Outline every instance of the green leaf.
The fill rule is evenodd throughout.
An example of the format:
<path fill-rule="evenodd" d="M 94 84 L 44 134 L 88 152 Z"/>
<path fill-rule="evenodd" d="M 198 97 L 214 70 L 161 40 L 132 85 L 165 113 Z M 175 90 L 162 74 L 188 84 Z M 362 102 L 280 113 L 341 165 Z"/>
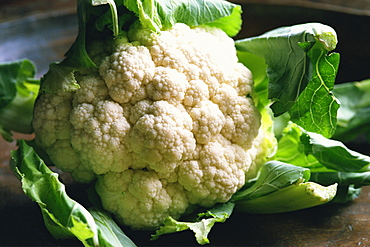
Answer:
<path fill-rule="evenodd" d="M 351 82 L 339 84 L 334 86 L 333 94 L 340 102 L 340 107 L 338 111 L 337 120 L 337 129 L 334 138 L 344 141 L 352 140 L 361 134 L 367 135 L 370 131 L 370 79 L 361 81 L 357 82 Z M 370 143 L 370 135 L 368 139 Z"/>
<path fill-rule="evenodd" d="M 336 184 L 326 187 L 320 185 L 312 182 L 304 182 L 309 180 L 310 176 L 310 170 L 308 169 L 277 161 L 270 161 L 262 166 L 261 170 L 256 182 L 249 188 L 243 189 L 234 194 L 231 200 L 235 203 L 237 210 L 249 213 L 277 213 L 293 211 L 316 206 L 329 202 L 335 197 L 337 185 Z"/>
<path fill-rule="evenodd" d="M 282 161 L 299 166 L 309 168 L 311 172 L 311 176 L 310 181 L 326 186 L 334 183 L 338 184 L 338 192 L 333 201 L 343 203 L 351 200 L 355 198 L 359 195 L 361 186 L 368 186 L 370 181 L 369 171 L 370 157 L 348 149 L 343 143 L 334 140 L 328 139 L 316 133 L 308 132 L 294 124 L 290 124 L 284 131 L 282 136 L 279 140 L 278 145 L 278 150 L 273 158 Z"/>
<path fill-rule="evenodd" d="M 311 172 L 333 172 L 337 171 L 352 172 L 357 172 L 368 166 L 370 162 L 370 157 L 348 149 L 342 142 L 326 138 L 319 134 L 306 131 L 302 128 L 294 124 L 290 124 L 285 128 L 283 135 L 279 140 L 278 145 L 278 150 L 273 158 L 282 161 L 298 166 L 310 168 Z"/>
<path fill-rule="evenodd" d="M 364 172 L 318 172 L 312 173 L 311 177 L 311 181 L 322 184 L 323 185 L 327 185 L 334 182 L 338 184 L 338 190 L 336 195 L 332 202 L 337 203 L 345 203 L 351 201 L 355 199 L 360 195 L 362 186 L 370 186 L 370 172 L 366 171 Z"/>
<path fill-rule="evenodd" d="M 235 41 L 237 51 L 253 53 L 263 58 L 268 66 L 266 72 L 269 80 L 268 89 L 269 98 L 274 102 L 271 106 L 275 116 L 279 116 L 284 113 L 289 111 L 295 105 L 298 100 L 301 104 L 306 100 L 309 95 L 300 99 L 299 96 L 309 84 L 317 82 L 315 85 L 310 85 L 308 91 L 313 91 L 313 95 L 320 96 L 315 94 L 324 84 L 330 91 L 325 91 L 329 96 L 324 95 L 331 99 L 330 90 L 332 81 L 336 74 L 335 68 L 338 64 L 339 55 L 326 56 L 327 53 L 335 48 L 337 41 L 335 32 L 331 27 L 318 23 L 308 23 L 287 27 L 278 28 L 259 36 Z M 328 104 L 326 98 L 314 97 L 315 105 L 311 105 L 308 112 L 313 116 L 306 117 L 307 111 L 302 112 L 299 107 L 297 114 L 295 110 L 294 121 L 303 117 L 306 125 L 310 124 L 307 119 L 314 119 L 317 124 L 333 121 L 336 104 Z M 317 106 L 332 113 L 325 115 L 331 117 L 322 122 L 321 115 L 322 111 Z M 327 135 L 329 125 L 325 124 L 323 128 L 318 131 L 323 134 Z M 332 70 L 329 69 L 330 65 Z"/>
<path fill-rule="evenodd" d="M 114 0 L 89 0 L 91 5 L 95 6 L 104 5 L 109 5 L 110 11 L 110 16 L 112 24 L 113 25 L 111 25 L 114 37 L 116 37 L 120 34 L 119 33 L 118 13 L 116 4 Z"/>
<path fill-rule="evenodd" d="M 51 63 L 47 72 L 41 79 L 41 83 L 40 92 L 54 93 L 60 91 L 73 91 L 78 89 L 79 87 L 76 80 L 74 75 L 75 69 L 71 67 L 65 66 L 64 67 L 64 63 Z"/>
<path fill-rule="evenodd" d="M 50 170 L 31 147 L 26 144 L 24 140 L 18 140 L 19 147 L 17 151 L 12 151 L 12 159 L 10 163 L 11 169 L 22 184 L 22 188 L 26 194 L 39 205 L 43 216 L 46 227 L 55 238 L 67 238 L 76 237 L 86 246 L 136 246 L 123 236 L 123 232 L 119 231 L 115 224 L 111 225 L 112 222 L 107 215 L 94 209 L 92 214 L 80 204 L 75 201 L 68 196 L 65 190 L 65 186 L 58 179 L 58 175 Z M 125 240 L 122 242 L 118 241 Z"/>
<path fill-rule="evenodd" d="M 79 233 L 80 240 L 85 243 L 89 242 L 92 245 L 98 241 L 92 238 L 96 235 L 96 227 L 92 216 L 79 204 L 69 198 L 66 194 L 64 185 L 60 183 L 57 177 L 58 175 L 50 170 L 37 155 L 32 148 L 27 145 L 23 140 L 18 141 L 19 149 L 12 152 L 12 156 L 11 167 L 16 176 L 21 180 L 23 189 L 26 195 L 39 204 L 46 226 L 52 235 L 56 238 L 66 238 L 74 236 L 74 233 Z"/>
<path fill-rule="evenodd" d="M 322 43 L 318 42 L 307 53 L 311 60 L 312 66 L 313 67 L 311 79 L 308 85 L 302 92 L 295 103 L 289 111 L 292 121 L 309 131 L 319 133 L 326 137 L 331 137 L 334 133 L 336 129 L 337 113 L 339 107 L 339 103 L 332 93 L 339 64 L 339 53 L 334 53 L 327 55 L 327 51 Z"/>
<path fill-rule="evenodd" d="M 197 26 L 205 24 L 218 27 L 225 31 L 228 35 L 233 36 L 239 32 L 241 28 L 241 6 L 222 0 L 180 0 L 176 1 L 170 0 L 135 0 L 137 1 L 124 0 L 124 5 L 138 16 L 140 21 L 143 26 L 158 32 L 171 27 L 177 23 L 184 23 L 190 26 Z"/>
<path fill-rule="evenodd" d="M 341 186 L 346 186 L 353 185 L 356 187 L 369 186 L 370 184 L 370 174 L 369 170 L 364 172 L 318 172 L 312 173 L 311 180 L 312 181 L 326 185 L 334 183 L 338 183 Z"/>
<path fill-rule="evenodd" d="M 337 184 L 334 184 L 327 187 L 311 182 L 304 183 L 297 183 L 283 188 L 273 193 L 254 199 L 236 201 L 236 209 L 244 212 L 265 214 L 270 213 L 278 213 L 294 211 L 321 205 L 330 202 L 335 197 L 337 189 Z"/>
<path fill-rule="evenodd" d="M 270 106 L 270 101 L 268 98 L 268 85 L 269 81 L 266 72 L 267 67 L 266 62 L 263 58 L 254 54 L 250 52 L 237 51 L 237 55 L 240 62 L 244 65 L 252 72 L 254 84 L 254 89 L 252 93 L 253 99 L 255 103 L 260 111 Z"/>
<path fill-rule="evenodd" d="M 31 124 L 33 115 L 33 108 L 39 89 L 39 80 L 34 78 L 36 71 L 35 65 L 29 60 L 25 59 L 17 61 L 7 62 L 0 64 L 0 134 L 8 141 L 12 141 L 12 131 L 29 134 L 33 132 Z"/>
<path fill-rule="evenodd" d="M 88 210 L 93 217 L 98 227 L 98 234 L 99 242 L 101 246 L 124 247 L 134 247 L 136 246 L 123 232 L 120 227 L 116 224 L 111 215 L 104 211 L 100 210 L 96 208 L 92 208 Z"/>
<path fill-rule="evenodd" d="M 316 206 L 326 203 L 332 200 L 336 193 L 337 184 L 335 184 L 325 187 L 312 182 L 307 182 L 310 177 L 310 170 L 305 168 L 277 161 L 269 161 L 262 166 L 260 173 L 255 182 L 250 186 L 235 193 L 231 199 L 236 205 L 236 209 L 243 212 L 252 213 L 277 213 L 293 211 Z"/>
<path fill-rule="evenodd" d="M 229 203 L 219 204 L 211 209 L 199 214 L 199 221 L 193 222 L 184 222 L 178 221 L 170 217 L 167 218 L 162 226 L 158 229 L 154 235 L 152 235 L 152 241 L 158 238 L 162 235 L 191 229 L 194 232 L 196 240 L 199 244 L 203 245 L 209 243 L 208 234 L 214 225 L 215 223 L 219 222 L 223 223 L 229 218 L 232 212 L 234 207 L 234 203 L 228 202 Z"/>
<path fill-rule="evenodd" d="M 246 200 L 250 200 L 265 196 L 300 181 L 306 181 L 310 178 L 310 173 L 309 169 L 295 166 L 285 163 L 277 161 L 269 161 L 262 166 L 258 177 L 256 182 L 250 187 L 246 189 L 241 190 L 234 194 L 231 200 L 233 201 Z"/>
<path fill-rule="evenodd" d="M 305 144 L 305 153 L 313 155 L 322 165 L 329 169 L 340 171 L 350 172 L 359 171 L 370 164 L 370 157 L 359 153 L 349 149 L 341 142 L 339 141 L 328 139 L 319 134 L 305 131 L 301 136 L 301 141 L 304 146 Z"/>
<path fill-rule="evenodd" d="M 34 78 L 36 71 L 34 64 L 29 60 L 26 59 L 22 60 L 9 62 L 5 62 L 0 64 L 0 106 L 2 107 L 8 104 L 13 100 L 17 93 L 17 87 L 22 87 L 23 83 L 29 79 Z"/>
<path fill-rule="evenodd" d="M 231 37 L 235 36 L 236 35 L 240 32 L 242 24 L 242 17 L 241 19 L 242 10 L 241 6 L 237 5 L 233 5 L 235 6 L 228 6 L 228 8 L 224 7 L 225 13 L 226 11 L 225 16 L 218 19 L 216 19 L 210 22 L 206 22 L 205 24 L 209 26 L 217 27 L 221 29 L 227 34 Z"/>
<path fill-rule="evenodd" d="M 161 31 L 163 25 L 162 25 L 156 5 L 156 1 L 152 0 L 124 0 L 124 4 L 130 11 L 134 12 L 139 19 L 142 26 L 146 27 L 152 30 L 157 32 Z M 171 11 L 171 9 L 168 10 Z"/>
<path fill-rule="evenodd" d="M 62 63 L 64 64 L 63 66 L 72 68 L 76 69 L 87 68 L 93 68 L 97 65 L 92 61 L 87 52 L 86 45 L 87 47 L 87 35 L 89 27 L 88 22 L 91 18 L 88 9 L 92 8 L 83 0 L 79 0 L 77 6 L 78 28 L 78 34 L 75 41 L 65 55 L 66 57 Z"/>
<path fill-rule="evenodd" d="M 294 165 L 308 168 L 312 171 L 327 171 L 327 169 L 321 164 L 319 162 L 313 155 L 305 152 L 305 146 L 301 142 L 301 137 L 303 133 L 303 129 L 296 125 L 291 123 L 284 129 L 281 137 L 278 142 L 278 146 L 276 154 L 273 158 L 276 160 Z"/>

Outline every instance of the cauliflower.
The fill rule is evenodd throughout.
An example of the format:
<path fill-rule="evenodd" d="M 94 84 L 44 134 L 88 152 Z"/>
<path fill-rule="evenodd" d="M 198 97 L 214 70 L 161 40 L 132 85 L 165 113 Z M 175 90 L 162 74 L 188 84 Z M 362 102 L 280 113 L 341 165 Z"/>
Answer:
<path fill-rule="evenodd" d="M 238 61 L 233 40 L 223 31 L 215 27 L 200 26 L 192 28 L 184 24 L 178 23 L 167 30 L 158 33 L 136 25 L 118 40 L 98 41 L 93 43 L 89 51 L 98 68 L 74 72 L 80 88 L 74 92 L 60 91 L 55 94 L 41 93 L 35 105 L 33 126 L 36 134 L 36 143 L 45 150 L 57 167 L 72 174 L 76 181 L 87 182 L 97 179 L 96 188 L 105 209 L 113 213 L 120 222 L 135 229 L 155 229 L 169 216 L 177 219 L 195 205 L 207 207 L 228 201 L 234 193 L 244 185 L 246 172 L 256 169 L 256 161 L 264 134 L 260 129 L 260 115 L 250 95 L 253 89 L 252 73 Z"/>

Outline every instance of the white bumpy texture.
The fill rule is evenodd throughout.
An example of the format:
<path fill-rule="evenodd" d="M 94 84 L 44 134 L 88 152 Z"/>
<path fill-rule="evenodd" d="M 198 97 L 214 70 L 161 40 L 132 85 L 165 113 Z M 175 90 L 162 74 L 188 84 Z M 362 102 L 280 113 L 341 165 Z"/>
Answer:
<path fill-rule="evenodd" d="M 169 215 L 177 219 L 192 205 L 210 206 L 227 201 L 245 183 L 245 173 L 250 169 L 257 154 L 258 146 L 261 141 L 259 137 L 260 119 L 259 113 L 249 95 L 253 88 L 251 73 L 247 68 L 238 62 L 233 40 L 217 28 L 203 27 L 191 28 L 183 24 L 176 24 L 170 29 L 159 34 L 135 27 L 128 35 L 117 42 L 95 42 L 90 53 L 100 67 L 75 74 L 81 88 L 74 92 L 60 92 L 56 94 L 42 94 L 37 101 L 33 125 L 35 130 L 37 143 L 45 150 L 57 167 L 72 174 L 77 181 L 88 182 L 97 177 L 97 191 L 105 208 L 116 215 L 120 222 L 135 229 L 156 229 Z"/>

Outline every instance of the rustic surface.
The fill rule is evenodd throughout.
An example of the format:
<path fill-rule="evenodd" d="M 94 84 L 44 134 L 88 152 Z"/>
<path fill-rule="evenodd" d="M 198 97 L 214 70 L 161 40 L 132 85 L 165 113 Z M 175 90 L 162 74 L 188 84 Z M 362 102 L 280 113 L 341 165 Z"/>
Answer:
<path fill-rule="evenodd" d="M 305 246 L 320 247 L 329 247 L 370 246 L 370 187 L 365 187 L 360 197 L 350 203 L 344 204 L 330 204 L 323 206 L 284 214 L 258 215 L 234 213 L 226 223 L 216 225 L 209 235 L 211 246 L 268 246 L 301 247 Z M 15 143 L 8 143 L 0 139 L 0 229 L 0 246 L 83 246 L 76 240 L 56 240 L 52 238 L 43 225 L 41 213 L 37 205 L 29 200 L 22 192 L 19 181 L 12 175 L 8 168 L 9 156 L 9 150 L 16 148 Z M 125 231 L 138 246 L 196 246 L 194 238 L 190 232 L 185 232 L 164 236 L 153 242 L 149 241 L 150 233 L 146 232 L 132 232 L 126 229 Z M 73 184 L 67 184 L 67 192 L 73 197 L 78 197 L 84 188 Z"/>
<path fill-rule="evenodd" d="M 307 246 L 370 246 L 370 187 L 365 187 L 360 197 L 352 202 L 344 205 L 328 205 L 290 213 L 269 215 L 234 214 L 226 223 L 216 225 L 209 236 L 212 246 L 290 246 L 294 247 Z M 30 1 L 22 0 L 1 0 L 0 5 L 0 28 L 0 48 L 9 39 L 14 39 L 14 48 L 20 41 L 22 45 L 14 49 L 0 50 L 0 61 L 19 58 L 26 56 L 36 60 L 36 65 L 41 68 L 40 76 L 50 60 L 60 59 L 75 37 L 77 29 L 74 14 L 74 0 L 51 1 L 37 0 Z M 290 1 L 258 1 L 259 4 L 247 4 L 243 7 L 244 11 L 243 31 L 238 37 L 257 35 L 276 27 L 311 21 L 315 21 L 329 24 L 337 30 L 340 42 L 337 49 L 342 59 L 338 81 L 359 80 L 370 77 L 368 69 L 370 54 L 368 48 L 370 16 L 337 9 L 331 11 L 312 8 L 299 8 L 285 6 Z M 15 148 L 15 142 L 9 144 L 0 138 L 0 246 L 81 246 L 77 240 L 54 240 L 44 227 L 38 206 L 27 198 L 22 192 L 19 181 L 13 176 L 8 167 L 10 150 Z M 149 232 L 133 232 L 126 230 L 135 242 L 140 246 L 195 246 L 194 238 L 190 232 L 185 232 L 168 236 L 164 236 L 153 242 L 149 242 Z M 332 4 L 339 3 L 369 11 L 368 1 L 327 1 Z M 84 188 L 68 183 L 67 192 L 73 197 L 77 197 Z M 40 44 L 47 54 L 40 56 L 37 51 L 28 48 L 41 40 Z M 354 149 L 369 154 L 369 146 L 359 146 L 355 144 Z M 24 33 L 17 33 L 17 27 L 25 25 Z M 32 138 L 32 136 L 17 135 L 16 138 Z M 254 1 L 237 0 L 233 2 L 250 3 Z M 304 1 L 294 1 L 295 6 Z M 365 6 L 356 5 L 362 2 Z M 326 1 L 311 1 L 316 3 Z M 5 28 L 7 34 L 4 38 Z M 5 20 L 8 25 L 3 25 Z M 14 30 L 13 34 L 8 30 Z"/>

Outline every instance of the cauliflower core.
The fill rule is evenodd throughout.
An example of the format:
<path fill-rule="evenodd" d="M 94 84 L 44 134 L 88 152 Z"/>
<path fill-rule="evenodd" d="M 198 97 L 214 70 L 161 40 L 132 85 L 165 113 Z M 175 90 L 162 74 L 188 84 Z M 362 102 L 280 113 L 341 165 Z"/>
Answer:
<path fill-rule="evenodd" d="M 249 95 L 252 90 L 251 72 L 238 61 L 233 40 L 218 28 L 204 27 L 191 28 L 184 24 L 176 24 L 171 29 L 158 34 L 135 26 L 126 36 L 117 41 L 95 43 L 90 53 L 100 68 L 77 72 L 75 76 L 81 88 L 74 92 L 60 92 L 56 94 L 41 94 L 36 104 L 33 124 L 38 145 L 43 147 L 57 167 L 72 174 L 76 181 L 88 182 L 97 177 L 97 191 L 106 210 L 115 214 L 120 222 L 136 229 L 157 228 L 169 215 L 177 219 L 192 205 L 210 206 L 228 201 L 233 194 L 244 185 L 246 172 L 250 169 L 257 154 L 260 123 L 259 113 Z"/>

